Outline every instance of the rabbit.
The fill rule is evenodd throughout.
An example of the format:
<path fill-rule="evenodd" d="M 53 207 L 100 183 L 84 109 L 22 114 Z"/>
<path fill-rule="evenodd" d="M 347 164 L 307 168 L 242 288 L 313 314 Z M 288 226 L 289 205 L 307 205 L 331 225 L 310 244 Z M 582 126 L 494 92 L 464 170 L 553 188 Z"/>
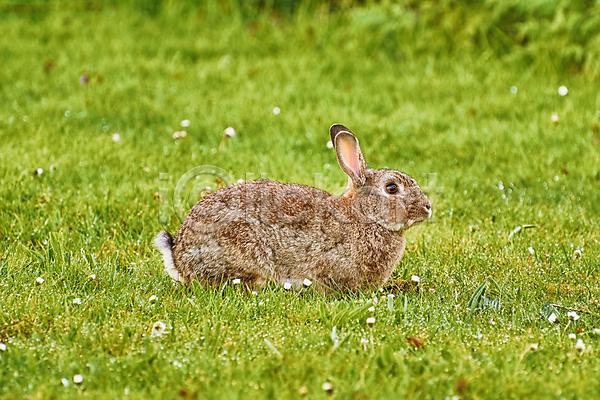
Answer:
<path fill-rule="evenodd" d="M 387 169 L 374 170 L 367 166 L 355 135 L 345 126 L 334 124 L 329 130 L 340 167 L 348 177 L 347 189 L 342 196 L 337 196 L 313 187 L 297 184 L 276 182 L 264 179 L 237 183 L 207 195 L 192 208 L 174 239 L 167 231 L 160 232 L 154 242 L 162 253 L 166 271 L 174 280 L 185 283 L 196 280 L 206 285 L 220 285 L 235 279 L 250 288 L 258 289 L 271 281 L 295 290 L 312 283 L 319 292 L 374 290 L 383 286 L 389 279 L 405 248 L 404 230 L 429 218 L 432 214 L 431 203 L 413 178 L 401 172 Z"/>

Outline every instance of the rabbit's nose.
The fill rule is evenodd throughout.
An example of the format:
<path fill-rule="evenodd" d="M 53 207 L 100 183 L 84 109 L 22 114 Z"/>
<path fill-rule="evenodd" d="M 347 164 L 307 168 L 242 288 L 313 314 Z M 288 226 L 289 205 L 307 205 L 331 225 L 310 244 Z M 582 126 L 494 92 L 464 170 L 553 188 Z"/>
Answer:
<path fill-rule="evenodd" d="M 424 207 L 426 210 L 428 214 L 428 217 L 426 218 L 430 218 L 432 214 L 432 208 L 430 200 L 429 202 L 428 200 Z"/>

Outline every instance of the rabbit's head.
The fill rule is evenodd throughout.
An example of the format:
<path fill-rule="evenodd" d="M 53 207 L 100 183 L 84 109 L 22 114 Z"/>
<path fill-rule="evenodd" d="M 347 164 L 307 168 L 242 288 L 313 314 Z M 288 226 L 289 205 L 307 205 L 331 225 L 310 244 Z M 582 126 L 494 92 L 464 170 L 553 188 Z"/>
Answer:
<path fill-rule="evenodd" d="M 386 169 L 375 170 L 368 167 L 361 152 L 357 138 L 351 133 L 349 129 L 341 125 L 335 124 L 330 129 L 330 133 L 340 167 L 348 176 L 348 185 L 344 197 L 351 199 L 361 214 L 360 218 L 366 223 L 377 223 L 390 230 L 399 231 L 421 222 L 430 217 L 432 212 L 430 200 L 425 196 L 415 180 L 406 174 L 398 171 Z"/>

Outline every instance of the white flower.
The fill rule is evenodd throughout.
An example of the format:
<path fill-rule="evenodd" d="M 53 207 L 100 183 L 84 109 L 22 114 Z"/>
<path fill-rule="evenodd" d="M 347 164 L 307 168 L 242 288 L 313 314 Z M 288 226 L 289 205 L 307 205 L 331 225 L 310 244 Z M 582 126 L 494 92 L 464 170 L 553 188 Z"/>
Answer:
<path fill-rule="evenodd" d="M 115 142 L 119 142 L 120 140 L 120 134 L 118 133 L 116 133 L 112 135 L 112 140 Z"/>
<path fill-rule="evenodd" d="M 555 323 L 557 321 L 557 317 L 555 313 L 551 313 L 548 318 L 548 321 L 551 323 Z"/>
<path fill-rule="evenodd" d="M 567 314 L 568 318 L 573 321 L 577 321 L 580 317 L 577 313 L 573 311 L 569 311 Z"/>
<path fill-rule="evenodd" d="M 232 283 L 235 284 L 239 284 L 241 283 L 241 279 L 237 278 L 235 279 L 233 279 Z"/>
<path fill-rule="evenodd" d="M 2 351 L 6 351 L 7 348 L 6 344 L 2 343 L 0 343 L 0 350 Z"/>
<path fill-rule="evenodd" d="M 518 90 L 516 86 L 511 86 L 510 90 L 511 94 L 517 94 L 517 92 Z"/>
<path fill-rule="evenodd" d="M 83 376 L 79 374 L 78 374 L 73 377 L 73 382 L 77 384 L 81 383 L 83 380 Z"/>
<path fill-rule="evenodd" d="M 70 383 L 68 379 L 64 378 L 62 378 L 61 381 L 64 387 L 65 385 L 65 387 L 69 386 Z"/>
<path fill-rule="evenodd" d="M 180 133 L 181 132 L 177 131 L 173 133 L 173 139 L 175 140 L 179 139 L 180 135 Z"/>
<path fill-rule="evenodd" d="M 285 282 L 284 285 L 284 289 L 288 290 L 291 289 L 292 285 L 290 282 Z"/>
<path fill-rule="evenodd" d="M 82 303 L 81 298 L 75 298 L 73 301 L 74 304 L 80 304 Z"/>
<path fill-rule="evenodd" d="M 560 96 L 564 96 L 568 94 L 568 90 L 566 86 L 561 86 L 558 88 L 558 92 Z"/>
<path fill-rule="evenodd" d="M 576 339 L 576 335 L 575 333 L 571 333 L 568 335 L 569 339 L 574 340 Z"/>
<path fill-rule="evenodd" d="M 416 275 L 412 275 L 411 277 L 411 281 L 419 283 L 417 282 L 420 282 L 420 277 Z"/>
<path fill-rule="evenodd" d="M 36 171 L 36 175 L 42 175 L 44 171 L 43 170 L 42 168 L 38 168 Z"/>
<path fill-rule="evenodd" d="M 369 343 L 369 340 L 364 338 L 361 338 L 360 343 L 364 345 Z"/>
<path fill-rule="evenodd" d="M 230 137 L 234 137 L 236 133 L 233 127 L 229 127 L 225 129 L 225 135 L 229 136 Z"/>
<path fill-rule="evenodd" d="M 551 119 L 552 122 L 556 124 L 559 122 L 559 118 L 557 114 L 552 114 Z"/>
<path fill-rule="evenodd" d="M 369 307 L 368 311 L 373 312 L 375 311 L 375 307 L 374 306 L 370 306 L 372 307 Z"/>
<path fill-rule="evenodd" d="M 335 325 L 332 329 L 331 336 L 331 338 L 333 342 L 333 347 L 334 349 L 338 347 L 339 346 L 339 342 L 336 329 Z"/>
<path fill-rule="evenodd" d="M 326 146 L 328 147 L 326 148 L 333 148 L 334 146 L 332 141 L 328 141 Z"/>
<path fill-rule="evenodd" d="M 374 297 L 372 302 L 373 302 L 374 305 L 377 305 L 378 303 L 378 298 L 376 297 Z"/>
<path fill-rule="evenodd" d="M 184 127 L 189 127 L 190 125 L 190 121 L 189 119 L 185 119 L 181 121 L 181 126 Z"/>
<path fill-rule="evenodd" d="M 182 131 L 179 132 L 179 136 L 182 138 L 186 137 L 187 133 L 187 132 L 182 130 Z"/>
<path fill-rule="evenodd" d="M 94 280 L 96 279 L 96 274 L 91 274 L 89 277 L 89 279 Z"/>
<path fill-rule="evenodd" d="M 578 339 L 575 345 L 575 347 L 578 351 L 582 352 L 584 351 L 586 347 L 582 340 L 583 339 Z"/>
<path fill-rule="evenodd" d="M 279 115 L 281 111 L 279 107 L 275 107 L 273 110 L 273 114 L 275 115 Z"/>
<path fill-rule="evenodd" d="M 41 285 L 42 284 L 45 282 L 44 278 L 40 277 L 37 277 L 36 280 L 37 283 Z"/>
<path fill-rule="evenodd" d="M 245 181 L 242 179 L 238 179 L 237 183 L 242 183 Z"/>
<path fill-rule="evenodd" d="M 164 334 L 168 333 L 167 329 L 166 331 L 166 326 L 162 321 L 158 321 L 154 323 L 152 330 L 151 337 L 160 337 Z"/>
<path fill-rule="evenodd" d="M 151 295 L 149 299 L 147 300 L 151 303 L 157 302 L 155 301 L 159 298 L 155 295 Z"/>
<path fill-rule="evenodd" d="M 535 250 L 531 247 L 528 248 L 529 253 L 533 255 L 535 251 L 533 251 Z"/>
<path fill-rule="evenodd" d="M 174 361 L 173 364 L 174 365 L 178 367 L 182 367 L 182 363 L 178 361 Z"/>
<path fill-rule="evenodd" d="M 528 350 L 537 350 L 538 348 L 538 343 L 532 343 L 528 345 Z"/>
<path fill-rule="evenodd" d="M 392 299 L 396 297 L 395 296 L 394 294 L 388 294 L 388 296 L 387 297 Z"/>
<path fill-rule="evenodd" d="M 307 286 L 307 287 L 312 285 L 312 281 L 307 278 L 305 278 L 303 282 L 304 285 Z"/>
<path fill-rule="evenodd" d="M 371 326 L 374 325 L 375 321 L 375 318 L 373 317 L 368 317 L 366 321 L 367 325 Z"/>
<path fill-rule="evenodd" d="M 576 249 L 574 252 L 574 256 L 577 257 L 581 258 L 582 256 L 582 250 L 580 249 Z"/>
<path fill-rule="evenodd" d="M 332 389 L 332 385 L 330 383 L 326 382 L 327 383 L 323 383 L 322 388 L 325 391 L 331 391 Z"/>
<path fill-rule="evenodd" d="M 481 340 L 483 337 L 483 335 L 479 334 L 478 333 L 475 337 L 476 339 Z"/>

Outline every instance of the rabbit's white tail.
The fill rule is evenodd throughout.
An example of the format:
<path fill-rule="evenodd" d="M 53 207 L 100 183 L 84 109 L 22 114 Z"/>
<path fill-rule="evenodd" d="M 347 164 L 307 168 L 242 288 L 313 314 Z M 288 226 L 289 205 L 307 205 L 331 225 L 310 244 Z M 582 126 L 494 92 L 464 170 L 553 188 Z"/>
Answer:
<path fill-rule="evenodd" d="M 172 235 L 166 231 L 161 231 L 155 239 L 154 244 L 161 252 L 163 256 L 165 266 L 165 270 L 170 276 L 173 279 L 180 282 L 184 282 L 183 276 L 179 272 L 175 267 L 173 257 L 172 255 L 173 239 Z"/>

